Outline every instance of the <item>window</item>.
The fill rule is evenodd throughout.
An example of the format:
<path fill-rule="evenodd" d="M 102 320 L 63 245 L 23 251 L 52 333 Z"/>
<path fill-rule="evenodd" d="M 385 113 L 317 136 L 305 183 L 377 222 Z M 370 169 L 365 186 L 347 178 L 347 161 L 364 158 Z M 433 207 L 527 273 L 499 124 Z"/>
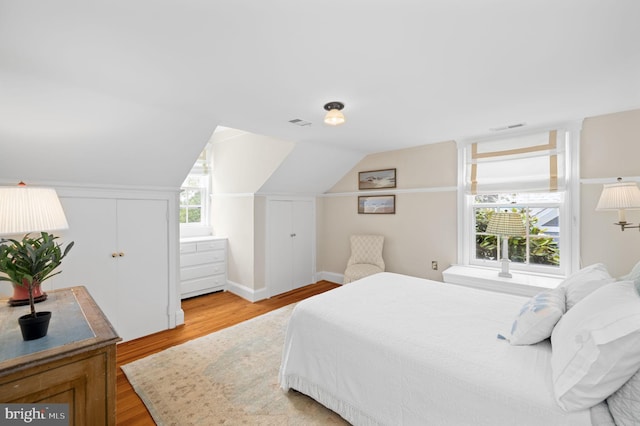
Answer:
<path fill-rule="evenodd" d="M 547 272 L 555 272 L 560 269 L 561 250 L 560 237 L 561 239 L 560 216 L 564 193 L 549 193 L 489 194 L 473 196 L 473 211 L 475 248 L 471 254 L 471 263 L 480 265 L 491 266 L 497 265 L 502 248 L 503 241 L 495 235 L 485 233 L 487 225 L 493 214 L 498 211 L 507 211 L 519 213 L 525 225 L 526 235 L 522 237 L 512 237 L 508 239 L 509 251 L 509 258 L 513 264 L 518 264 L 543 271 L 546 267 Z"/>
<path fill-rule="evenodd" d="M 204 175 L 190 174 L 181 187 L 180 200 L 180 224 L 193 224 L 206 225 L 207 210 L 205 202 L 207 200 L 208 188 L 207 182 L 208 176 Z"/>
<path fill-rule="evenodd" d="M 200 155 L 181 187 L 180 200 L 180 208 L 179 215 L 181 228 L 208 227 L 210 222 L 209 215 L 210 172 L 210 153 L 209 144 Z"/>
<path fill-rule="evenodd" d="M 498 268 L 503 240 L 486 232 L 488 223 L 492 215 L 498 211 L 517 212 L 521 217 L 527 231 L 524 237 L 510 237 L 507 241 L 511 269 L 523 271 L 563 275 L 569 270 L 573 256 L 571 252 L 570 198 L 566 187 L 568 164 L 567 148 L 570 144 L 570 132 L 558 130 L 512 136 L 504 139 L 483 141 L 469 144 L 463 148 L 465 189 L 464 198 L 462 245 L 463 264 L 492 267 Z"/>

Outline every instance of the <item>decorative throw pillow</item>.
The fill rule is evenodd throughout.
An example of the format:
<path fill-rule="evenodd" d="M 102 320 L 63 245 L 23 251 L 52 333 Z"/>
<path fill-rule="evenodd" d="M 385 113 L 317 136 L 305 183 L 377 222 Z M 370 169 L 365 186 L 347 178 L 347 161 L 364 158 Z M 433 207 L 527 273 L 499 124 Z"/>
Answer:
<path fill-rule="evenodd" d="M 586 296 L 602 286 L 610 283 L 614 281 L 604 264 L 597 263 L 586 267 L 576 272 L 565 279 L 559 286 L 566 288 L 566 309 L 567 311 Z"/>
<path fill-rule="evenodd" d="M 550 337 L 554 327 L 565 312 L 565 288 L 559 287 L 558 288 L 540 293 L 533 297 L 523 305 L 518 316 L 512 324 L 511 333 L 509 341 L 512 345 L 528 345 L 537 343 Z"/>
<path fill-rule="evenodd" d="M 607 399 L 608 406 L 617 426 L 637 426 L 640 422 L 640 370 L 626 382 L 623 386 Z"/>
<path fill-rule="evenodd" d="M 596 290 L 567 312 L 556 325 L 551 335 L 552 349 L 551 363 L 554 392 L 558 403 L 565 411 L 572 411 L 588 408 L 602 401 L 619 389 L 640 367 L 640 297 L 636 291 L 634 283 L 630 281 L 623 281 L 607 285 Z"/>

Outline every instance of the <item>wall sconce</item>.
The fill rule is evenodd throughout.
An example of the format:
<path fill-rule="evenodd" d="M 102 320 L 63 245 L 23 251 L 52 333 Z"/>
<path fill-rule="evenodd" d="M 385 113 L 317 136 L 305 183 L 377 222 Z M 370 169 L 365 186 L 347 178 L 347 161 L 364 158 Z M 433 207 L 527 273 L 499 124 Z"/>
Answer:
<path fill-rule="evenodd" d="M 622 231 L 629 228 L 638 228 L 640 231 L 640 225 L 634 225 L 626 221 L 625 210 L 635 210 L 640 209 L 640 189 L 635 182 L 622 182 L 622 178 L 618 177 L 616 183 L 604 185 L 601 195 L 595 211 L 618 210 L 618 222 L 614 225 L 619 225 Z"/>
<path fill-rule="evenodd" d="M 496 235 L 502 237 L 502 256 L 501 254 L 502 269 L 498 276 L 511 279 L 512 275 L 509 271 L 508 240 L 510 236 L 526 236 L 526 230 L 520 214 L 513 212 L 506 212 L 497 212 L 493 214 L 487 226 L 486 233 Z"/>
<path fill-rule="evenodd" d="M 324 121 L 327 124 L 333 126 L 337 126 L 342 124 L 346 121 L 344 115 L 341 110 L 344 108 L 344 104 L 340 102 L 334 101 L 335 102 L 330 102 L 324 105 L 324 109 L 328 111 L 325 116 Z"/>

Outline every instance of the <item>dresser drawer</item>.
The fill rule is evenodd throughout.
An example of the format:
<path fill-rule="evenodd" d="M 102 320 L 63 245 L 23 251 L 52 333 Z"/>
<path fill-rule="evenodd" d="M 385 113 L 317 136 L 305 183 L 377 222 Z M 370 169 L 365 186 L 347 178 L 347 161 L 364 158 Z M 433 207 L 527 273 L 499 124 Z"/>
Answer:
<path fill-rule="evenodd" d="M 218 250 L 222 250 L 224 249 L 226 245 L 226 241 L 224 240 L 211 240 L 213 241 L 209 241 L 197 242 L 197 250 L 198 252 L 207 251 Z"/>
<path fill-rule="evenodd" d="M 213 275 L 224 274 L 225 272 L 225 267 L 224 263 L 215 263 L 211 264 L 207 264 L 191 267 L 187 267 L 181 268 L 180 275 L 180 280 L 189 280 Z"/>
<path fill-rule="evenodd" d="M 181 256 L 181 267 L 185 267 L 198 265 L 212 263 L 224 262 L 226 257 L 225 250 L 216 250 L 209 252 L 199 252 L 191 254 Z"/>
<path fill-rule="evenodd" d="M 183 297 L 189 297 L 193 295 L 220 290 L 224 290 L 226 282 L 224 275 L 217 275 L 208 277 L 185 281 L 181 282 L 181 293 Z"/>
<path fill-rule="evenodd" d="M 195 253 L 197 250 L 197 243 L 181 243 L 180 246 L 180 252 L 181 256 L 182 254 Z"/>

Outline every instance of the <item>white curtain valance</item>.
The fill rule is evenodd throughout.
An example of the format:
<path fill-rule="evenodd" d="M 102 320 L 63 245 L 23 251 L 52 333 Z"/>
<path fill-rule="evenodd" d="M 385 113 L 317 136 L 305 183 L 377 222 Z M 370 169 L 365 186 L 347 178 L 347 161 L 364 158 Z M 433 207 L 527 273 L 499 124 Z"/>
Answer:
<path fill-rule="evenodd" d="M 191 175 L 209 175 L 212 163 L 211 158 L 211 153 L 210 144 L 208 143 L 198 157 L 193 166 L 190 172 Z"/>
<path fill-rule="evenodd" d="M 548 132 L 525 135 L 504 139 L 472 143 L 466 149 L 466 192 L 472 194 L 510 192 L 548 192 L 564 190 L 565 182 L 565 163 L 564 158 L 567 136 L 567 132 L 563 130 L 552 130 Z"/>

